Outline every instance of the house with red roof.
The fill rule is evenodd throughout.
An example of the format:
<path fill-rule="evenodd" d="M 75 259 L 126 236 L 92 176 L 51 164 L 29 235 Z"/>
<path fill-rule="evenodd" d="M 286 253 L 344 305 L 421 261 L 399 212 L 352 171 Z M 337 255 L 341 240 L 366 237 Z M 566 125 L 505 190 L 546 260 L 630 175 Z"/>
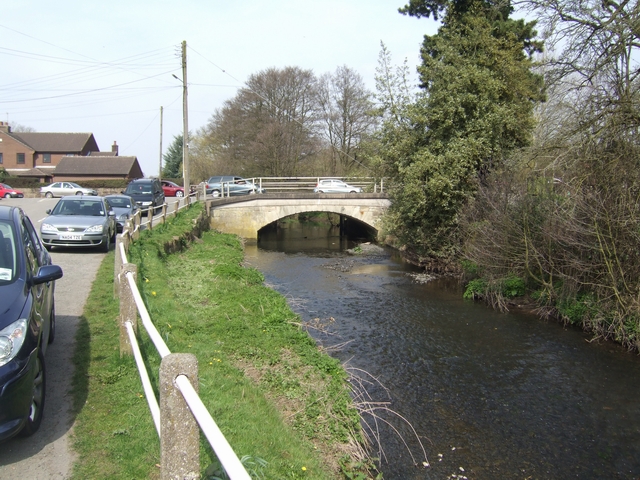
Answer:
<path fill-rule="evenodd" d="M 136 157 L 118 157 L 118 147 L 115 141 L 110 152 L 101 152 L 92 133 L 52 133 L 30 132 L 12 132 L 8 123 L 0 121 L 0 168 L 4 168 L 11 176 L 30 177 L 36 178 L 43 183 L 48 183 L 54 180 L 63 181 L 74 181 L 92 179 L 129 179 L 140 178 L 144 176 Z"/>

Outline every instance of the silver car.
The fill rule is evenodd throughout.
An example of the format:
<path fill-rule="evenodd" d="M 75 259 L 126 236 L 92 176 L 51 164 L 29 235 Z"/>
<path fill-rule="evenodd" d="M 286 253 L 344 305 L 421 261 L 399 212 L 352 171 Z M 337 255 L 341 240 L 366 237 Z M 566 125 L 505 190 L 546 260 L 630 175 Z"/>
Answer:
<path fill-rule="evenodd" d="M 126 195 L 121 195 L 116 194 L 112 195 L 108 195 L 104 197 L 109 203 L 110 207 L 114 210 L 116 216 L 117 228 L 118 233 L 122 232 L 127 220 L 133 217 L 138 210 L 139 209 L 135 201 L 130 197 Z"/>
<path fill-rule="evenodd" d="M 211 195 L 216 198 L 222 196 L 235 196 L 261 193 L 266 193 L 266 190 L 255 184 L 254 184 L 252 180 L 243 178 L 238 176 L 228 175 L 223 176 L 214 176 L 209 178 L 206 183 L 206 194 Z"/>
<path fill-rule="evenodd" d="M 314 189 L 314 193 L 362 193 L 362 188 L 360 187 L 352 186 L 348 184 L 341 180 L 335 179 L 323 179 L 319 181 Z"/>
<path fill-rule="evenodd" d="M 93 189 L 83 187 L 73 182 L 56 182 L 54 183 L 40 188 L 40 193 L 48 198 L 65 196 L 70 195 L 97 195 L 97 191 Z"/>
<path fill-rule="evenodd" d="M 40 236 L 45 247 L 48 251 L 53 247 L 97 247 L 105 252 L 109 251 L 111 243 L 115 239 L 116 231 L 116 214 L 106 199 L 102 197 L 66 196 L 61 199 L 52 210 L 47 210 L 48 217 L 43 220 L 40 229 Z"/>

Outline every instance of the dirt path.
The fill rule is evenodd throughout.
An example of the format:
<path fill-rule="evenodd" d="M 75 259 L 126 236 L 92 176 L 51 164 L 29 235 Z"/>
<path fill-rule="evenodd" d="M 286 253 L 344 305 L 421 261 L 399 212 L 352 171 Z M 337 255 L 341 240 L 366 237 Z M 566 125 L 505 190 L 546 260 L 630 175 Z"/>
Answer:
<path fill-rule="evenodd" d="M 39 431 L 30 438 L 16 438 L 0 445 L 0 478 L 4 480 L 13 479 L 25 480 L 38 479 L 64 479 L 70 476 L 74 459 L 70 439 L 74 419 L 70 410 L 72 405 L 71 382 L 74 369 L 71 361 L 74 350 L 76 329 L 93 281 L 104 254 L 89 252 L 55 252 L 51 253 L 54 262 L 62 267 L 64 274 L 63 278 L 57 281 L 55 298 L 57 316 L 55 341 L 49 348 L 45 359 L 46 371 L 46 397 L 43 421 Z M 35 224 L 39 217 L 29 214 Z"/>

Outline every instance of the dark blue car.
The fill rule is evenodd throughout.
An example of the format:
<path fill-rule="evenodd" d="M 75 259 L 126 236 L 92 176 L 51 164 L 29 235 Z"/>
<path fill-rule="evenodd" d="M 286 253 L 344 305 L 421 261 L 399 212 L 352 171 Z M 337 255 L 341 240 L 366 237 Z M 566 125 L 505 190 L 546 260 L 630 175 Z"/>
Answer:
<path fill-rule="evenodd" d="M 41 423 L 45 399 L 45 355 L 47 347 L 55 337 L 55 307 L 54 296 L 55 280 L 61 278 L 63 274 L 61 267 L 52 264 L 50 256 L 41 242 L 30 220 L 19 207 L 0 206 L 0 442 L 19 434 L 27 437 L 37 431 Z"/>

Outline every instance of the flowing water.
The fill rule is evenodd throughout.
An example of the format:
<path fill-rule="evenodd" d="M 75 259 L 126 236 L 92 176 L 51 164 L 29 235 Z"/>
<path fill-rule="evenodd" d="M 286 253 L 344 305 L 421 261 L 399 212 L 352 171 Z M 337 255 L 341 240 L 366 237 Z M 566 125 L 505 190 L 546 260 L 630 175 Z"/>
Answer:
<path fill-rule="evenodd" d="M 479 304 L 463 300 L 460 288 L 455 282 L 443 280 L 421 283 L 418 270 L 387 249 L 379 256 L 354 256 L 345 252 L 355 244 L 318 227 L 299 227 L 263 233 L 258 245 L 246 245 L 246 261 L 264 273 L 267 283 L 285 295 L 303 320 L 327 325 L 309 332 L 356 376 L 360 399 L 370 400 L 373 414 L 363 416 L 374 441 L 385 479 L 434 479 L 457 478 L 480 479 L 640 479 L 640 357 L 612 343 L 593 341 L 581 331 L 521 313 L 500 314 Z"/>

